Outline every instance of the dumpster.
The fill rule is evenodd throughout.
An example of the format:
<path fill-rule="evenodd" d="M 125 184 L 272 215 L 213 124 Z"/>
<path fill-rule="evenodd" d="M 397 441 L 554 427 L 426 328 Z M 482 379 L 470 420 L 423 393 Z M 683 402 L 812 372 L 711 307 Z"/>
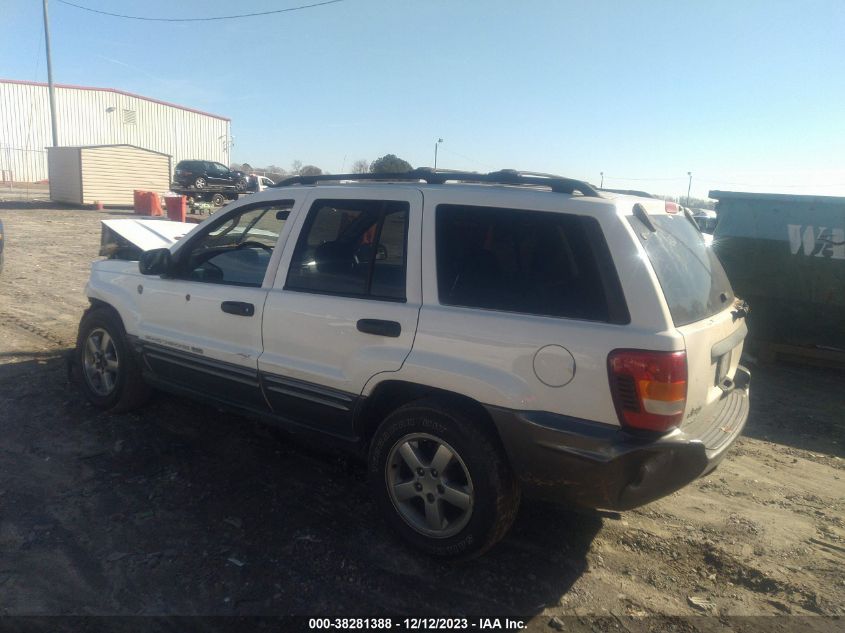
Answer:
<path fill-rule="evenodd" d="M 710 197 L 717 199 L 718 220 L 714 234 L 714 247 L 738 296 L 748 301 L 752 310 L 748 317 L 749 336 L 753 341 L 794 346 L 845 350 L 845 197 L 767 194 L 739 192 L 710 191 Z"/>

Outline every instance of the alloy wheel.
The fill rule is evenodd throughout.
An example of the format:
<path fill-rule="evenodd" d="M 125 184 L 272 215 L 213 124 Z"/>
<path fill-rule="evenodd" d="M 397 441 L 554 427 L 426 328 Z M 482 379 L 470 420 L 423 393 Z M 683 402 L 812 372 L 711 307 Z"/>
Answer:
<path fill-rule="evenodd" d="M 87 336 L 83 353 L 83 361 L 84 377 L 89 388 L 98 396 L 109 396 L 114 390 L 117 383 L 119 368 L 119 357 L 115 343 L 110 334 L 104 328 L 95 328 Z"/>
<path fill-rule="evenodd" d="M 391 448 L 387 458 L 385 477 L 389 496 L 396 510 L 409 526 L 423 535 L 438 538 L 448 538 L 460 532 L 468 523 L 472 515 L 474 504 L 474 488 L 468 468 L 456 450 L 446 442 L 430 434 L 415 433 L 404 436 Z"/>

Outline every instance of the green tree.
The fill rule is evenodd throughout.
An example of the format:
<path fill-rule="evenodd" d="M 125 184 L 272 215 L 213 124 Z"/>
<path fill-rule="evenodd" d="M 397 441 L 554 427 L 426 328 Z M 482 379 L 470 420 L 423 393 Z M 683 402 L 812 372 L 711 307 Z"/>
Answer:
<path fill-rule="evenodd" d="M 314 176 L 323 174 L 323 171 L 318 167 L 311 165 L 304 165 L 299 171 L 299 175 L 306 176 Z"/>
<path fill-rule="evenodd" d="M 377 159 L 371 163 L 369 168 L 371 173 L 402 173 L 410 171 L 413 169 L 411 164 L 393 154 L 388 154 Z"/>

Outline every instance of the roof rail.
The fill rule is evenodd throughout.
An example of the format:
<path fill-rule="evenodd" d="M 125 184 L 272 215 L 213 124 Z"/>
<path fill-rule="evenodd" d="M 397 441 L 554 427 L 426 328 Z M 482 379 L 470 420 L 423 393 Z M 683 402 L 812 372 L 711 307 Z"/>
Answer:
<path fill-rule="evenodd" d="M 550 188 L 553 192 L 570 194 L 577 192 L 584 196 L 599 197 L 599 192 L 588 183 L 555 175 L 506 169 L 488 173 L 442 170 L 436 170 L 429 168 L 417 168 L 407 172 L 395 173 L 331 174 L 293 176 L 280 181 L 273 187 L 282 187 L 296 185 L 309 185 L 318 183 L 344 180 L 373 181 L 421 181 L 431 184 L 443 184 L 449 181 L 519 185 L 541 186 Z"/>
<path fill-rule="evenodd" d="M 604 188 L 600 188 L 599 191 L 614 193 L 625 195 L 629 195 L 641 197 L 652 198 L 657 198 L 657 196 L 647 192 L 636 190 L 618 189 Z"/>

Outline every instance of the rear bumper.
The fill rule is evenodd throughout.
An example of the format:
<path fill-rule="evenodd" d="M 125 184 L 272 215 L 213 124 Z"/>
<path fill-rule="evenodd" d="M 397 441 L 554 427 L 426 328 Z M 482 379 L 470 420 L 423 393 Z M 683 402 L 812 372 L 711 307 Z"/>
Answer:
<path fill-rule="evenodd" d="M 708 417 L 656 438 L 634 436 L 617 427 L 543 412 L 521 412 L 488 407 L 502 439 L 512 465 L 527 495 L 592 508 L 628 510 L 672 493 L 716 468 L 742 430 L 748 417 L 750 372 L 740 366 L 735 377 L 736 388 L 724 395 L 715 411 Z"/>

